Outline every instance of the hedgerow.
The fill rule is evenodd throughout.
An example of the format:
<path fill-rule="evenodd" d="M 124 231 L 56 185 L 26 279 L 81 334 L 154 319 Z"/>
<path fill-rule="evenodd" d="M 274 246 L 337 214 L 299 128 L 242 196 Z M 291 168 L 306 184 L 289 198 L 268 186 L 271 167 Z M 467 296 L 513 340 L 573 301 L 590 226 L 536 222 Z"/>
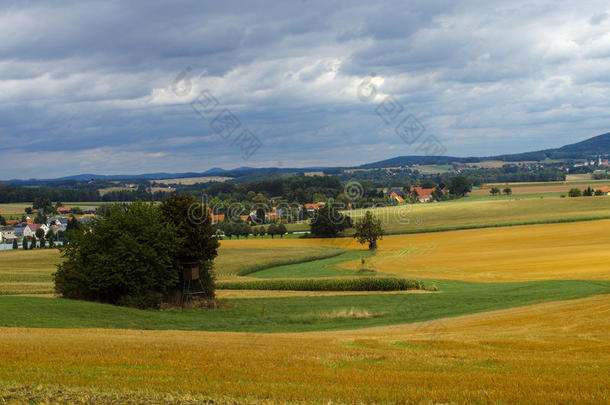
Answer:
<path fill-rule="evenodd" d="M 280 290 L 303 291 L 391 291 L 435 289 L 434 287 L 428 289 L 421 281 L 398 278 L 378 277 L 365 277 L 361 278 L 344 278 L 322 279 L 303 279 L 248 281 L 224 282 L 216 284 L 218 289 L 244 290 Z"/>

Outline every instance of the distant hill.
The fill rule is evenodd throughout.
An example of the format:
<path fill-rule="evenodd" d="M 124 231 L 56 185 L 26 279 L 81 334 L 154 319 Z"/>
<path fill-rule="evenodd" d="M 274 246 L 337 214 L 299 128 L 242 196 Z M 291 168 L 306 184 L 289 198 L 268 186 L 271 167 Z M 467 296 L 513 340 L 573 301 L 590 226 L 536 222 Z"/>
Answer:
<path fill-rule="evenodd" d="M 556 151 L 563 152 L 582 152 L 592 154 L 605 154 L 610 153 L 610 132 L 604 134 L 596 136 L 580 142 L 564 146 L 560 148 L 556 149 Z"/>
<path fill-rule="evenodd" d="M 546 159 L 580 159 L 597 155 L 610 155 L 610 132 L 575 143 L 563 146 L 558 148 L 529 152 L 482 157 L 423 156 L 412 155 L 408 156 L 401 156 L 348 168 L 363 168 L 368 169 L 373 168 L 394 167 L 408 165 L 432 165 L 447 164 L 455 162 L 466 163 L 474 163 L 486 160 L 513 161 L 542 161 Z M 313 171 L 324 171 L 328 174 L 337 173 L 348 167 L 318 167 L 296 168 L 277 168 L 273 167 L 265 168 L 242 167 L 235 169 L 227 170 L 220 168 L 213 168 L 203 172 L 171 173 L 151 173 L 135 175 L 114 175 L 82 174 L 52 179 L 9 180 L 10 183 L 18 183 L 23 185 L 63 181 L 85 181 L 93 179 L 108 180 L 153 180 L 215 176 L 233 177 L 238 182 L 258 180 L 280 175 L 300 174 Z"/>
<path fill-rule="evenodd" d="M 507 154 L 483 157 L 461 157 L 439 156 L 402 156 L 362 165 L 357 168 L 374 168 L 391 167 L 417 164 L 421 165 L 440 164 L 447 164 L 452 162 L 469 163 L 473 163 L 488 160 L 496 160 L 508 162 L 512 161 L 516 162 L 527 161 L 542 161 L 546 159 L 580 159 L 599 154 L 603 155 L 610 154 L 610 132 L 596 136 L 580 142 L 563 146 L 559 148 L 513 154 Z"/>

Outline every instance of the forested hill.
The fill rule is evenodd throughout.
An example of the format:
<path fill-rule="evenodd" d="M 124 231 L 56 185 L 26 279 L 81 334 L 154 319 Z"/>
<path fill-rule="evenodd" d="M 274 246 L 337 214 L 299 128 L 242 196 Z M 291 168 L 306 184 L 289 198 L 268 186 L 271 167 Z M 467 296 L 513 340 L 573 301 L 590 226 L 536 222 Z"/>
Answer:
<path fill-rule="evenodd" d="M 470 163 L 478 162 L 488 160 L 513 161 L 517 162 L 524 161 L 542 161 L 546 159 L 580 159 L 594 156 L 598 154 L 605 155 L 610 154 L 610 132 L 596 136 L 580 142 L 563 146 L 559 148 L 513 154 L 507 154 L 483 157 L 461 157 L 439 156 L 402 156 L 362 165 L 358 168 L 373 168 L 392 167 L 417 164 L 423 165 L 438 164 L 445 164 L 453 162 Z"/>

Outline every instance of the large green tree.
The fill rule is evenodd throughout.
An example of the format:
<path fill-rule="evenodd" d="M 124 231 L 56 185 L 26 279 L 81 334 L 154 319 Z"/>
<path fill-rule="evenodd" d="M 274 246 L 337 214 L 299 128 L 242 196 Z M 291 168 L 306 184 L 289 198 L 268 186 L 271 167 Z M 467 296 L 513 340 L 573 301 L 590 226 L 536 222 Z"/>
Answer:
<path fill-rule="evenodd" d="M 463 176 L 457 176 L 453 178 L 448 182 L 448 187 L 451 194 L 457 196 L 463 196 L 467 193 L 471 191 L 472 187 L 471 183 Z"/>
<path fill-rule="evenodd" d="M 355 230 L 354 238 L 358 239 L 360 244 L 368 243 L 370 251 L 377 248 L 377 240 L 382 239 L 384 233 L 380 219 L 376 218 L 371 211 L 366 211 L 364 218 L 356 222 L 354 226 Z"/>
<path fill-rule="evenodd" d="M 352 226 L 351 218 L 342 214 L 339 210 L 330 203 L 327 203 L 317 211 L 312 219 L 311 218 L 310 228 L 312 235 L 318 237 L 336 237 L 339 233 Z"/>
<path fill-rule="evenodd" d="M 176 229 L 182 241 L 178 245 L 175 261 L 177 267 L 181 268 L 184 263 L 198 263 L 200 271 L 200 278 L 204 284 L 205 296 L 212 299 L 215 295 L 214 286 L 213 261 L 217 254 L 219 242 L 215 236 L 216 230 L 212 223 L 208 207 L 189 194 L 179 194 L 166 198 L 159 207 L 166 221 L 172 224 Z M 178 275 L 182 277 L 181 270 Z"/>
<path fill-rule="evenodd" d="M 165 219 L 161 210 L 157 207 L 140 201 L 127 205 L 116 205 L 111 208 L 111 215 L 106 219 L 93 222 L 90 229 L 82 227 L 71 229 L 70 234 L 70 243 L 60 249 L 65 260 L 59 265 L 54 277 L 56 291 L 64 297 L 140 307 L 156 307 L 179 282 L 179 273 L 175 267 L 176 258 L 185 238 L 179 237 L 177 227 Z"/>

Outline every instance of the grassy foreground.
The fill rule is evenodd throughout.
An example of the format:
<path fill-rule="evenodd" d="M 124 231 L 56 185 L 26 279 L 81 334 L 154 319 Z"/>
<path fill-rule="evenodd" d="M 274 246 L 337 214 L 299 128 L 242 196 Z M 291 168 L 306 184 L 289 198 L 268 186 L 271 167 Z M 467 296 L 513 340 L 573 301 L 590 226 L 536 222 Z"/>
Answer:
<path fill-rule="evenodd" d="M 349 329 L 423 321 L 551 301 L 580 298 L 598 294 L 610 293 L 610 281 L 550 281 L 515 283 L 475 283 L 438 280 L 437 284 L 440 291 L 426 294 L 375 294 L 277 298 L 261 298 L 227 299 L 218 311 L 147 311 L 89 302 L 63 299 L 10 296 L 0 296 L 0 326 L 11 327 L 152 329 L 263 332 L 292 332 Z M 342 315 L 352 309 L 373 315 L 369 317 Z"/>
<path fill-rule="evenodd" d="M 601 404 L 610 401 L 608 335 L 610 328 L 610 297 L 606 295 L 577 300 L 551 303 L 423 323 L 367 330 L 324 333 L 266 335 L 163 331 L 28 329 L 0 329 L 0 381 L 0 399 L 36 402 L 66 400 L 72 403 L 83 399 L 91 403 L 198 403 L 211 396 L 216 404 L 237 403 L 454 403 Z"/>

